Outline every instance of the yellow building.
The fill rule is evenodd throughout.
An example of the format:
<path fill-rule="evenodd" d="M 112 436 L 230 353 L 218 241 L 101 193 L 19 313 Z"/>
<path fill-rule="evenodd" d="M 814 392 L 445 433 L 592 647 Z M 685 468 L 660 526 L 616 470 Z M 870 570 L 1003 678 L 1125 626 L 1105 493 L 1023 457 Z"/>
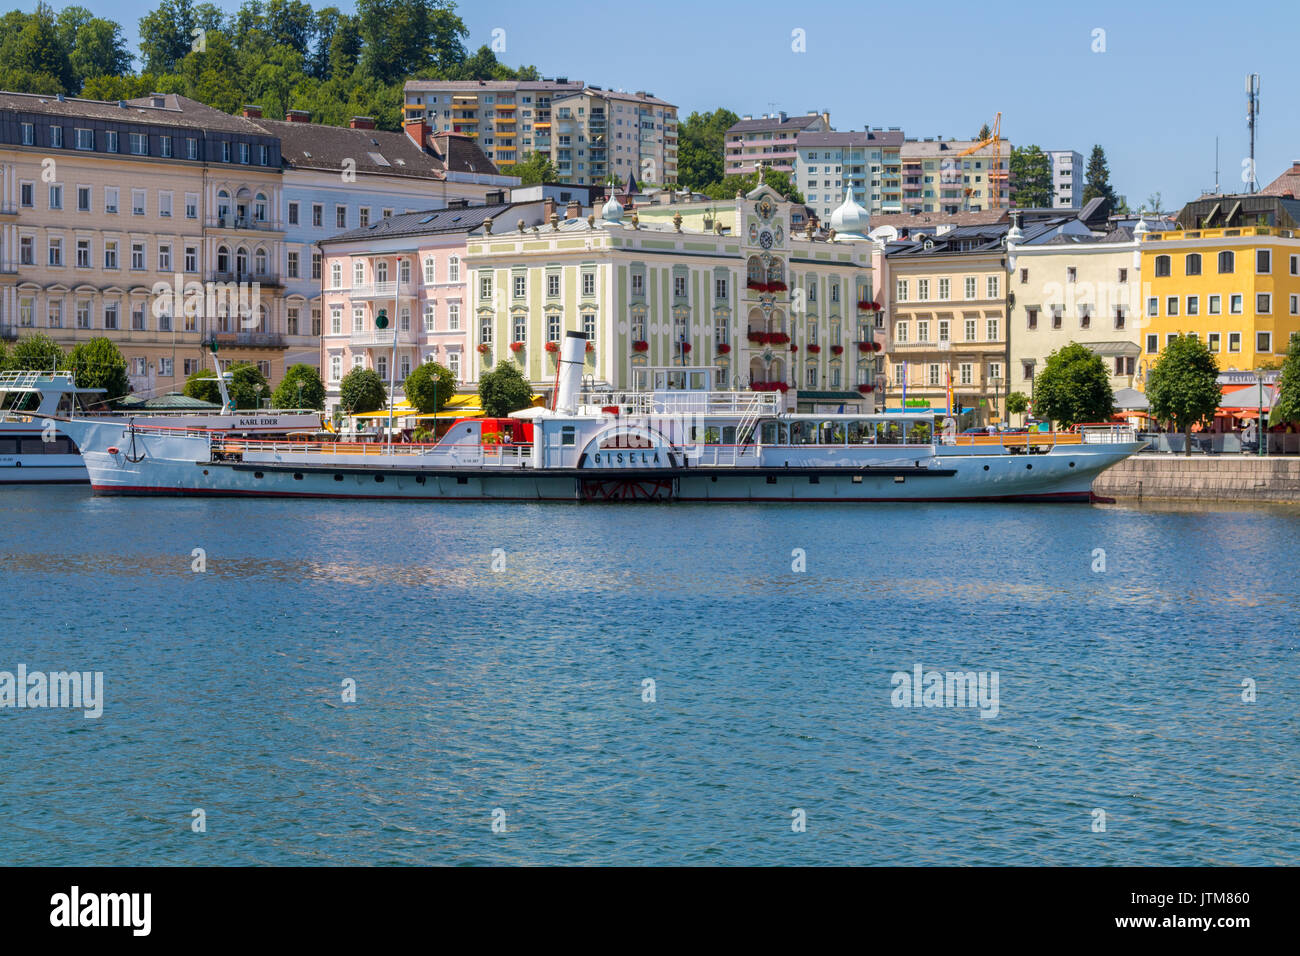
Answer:
<path fill-rule="evenodd" d="M 1223 371 L 1252 369 L 1277 365 L 1285 354 L 1291 336 L 1300 331 L 1300 199 L 1257 195 L 1209 196 L 1186 205 L 1178 216 L 1179 230 L 1146 233 L 1141 246 L 1144 305 L 1143 360 L 1152 365 L 1173 335 L 1192 334 L 1205 341 Z"/>

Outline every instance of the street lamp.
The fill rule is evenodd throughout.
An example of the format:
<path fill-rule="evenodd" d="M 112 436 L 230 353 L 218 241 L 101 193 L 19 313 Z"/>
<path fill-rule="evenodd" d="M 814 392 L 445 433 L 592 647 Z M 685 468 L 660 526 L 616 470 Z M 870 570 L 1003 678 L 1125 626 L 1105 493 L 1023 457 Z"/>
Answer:
<path fill-rule="evenodd" d="M 1257 369 L 1254 374 L 1257 382 L 1257 396 L 1258 406 L 1257 429 L 1258 441 L 1257 456 L 1267 456 L 1267 442 L 1262 410 L 1262 392 L 1264 380 L 1263 372 Z"/>
<path fill-rule="evenodd" d="M 989 380 L 993 390 L 993 410 L 994 416 L 998 418 L 999 425 L 1005 430 L 1006 423 L 1000 410 L 1000 387 L 1002 383 L 1001 377 L 997 374 L 990 376 Z"/>

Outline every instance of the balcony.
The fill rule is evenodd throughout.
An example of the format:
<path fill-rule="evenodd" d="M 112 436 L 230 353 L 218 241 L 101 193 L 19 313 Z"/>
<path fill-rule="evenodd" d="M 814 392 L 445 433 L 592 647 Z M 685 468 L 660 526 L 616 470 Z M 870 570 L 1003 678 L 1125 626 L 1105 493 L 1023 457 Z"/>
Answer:
<path fill-rule="evenodd" d="M 231 282 L 248 284 L 257 283 L 264 286 L 278 287 L 282 284 L 278 273 L 246 271 L 242 272 L 213 270 L 207 274 L 208 281 L 227 283 Z"/>
<path fill-rule="evenodd" d="M 207 217 L 205 226 L 210 229 L 247 230 L 262 232 L 278 232 L 283 231 L 283 224 L 278 220 L 260 220 L 246 215 L 242 216 L 232 213 Z"/>
<path fill-rule="evenodd" d="M 4 216 L 6 217 L 18 215 L 18 207 L 13 203 L 0 202 L 0 216 Z"/>
<path fill-rule="evenodd" d="M 0 341 L 13 341 L 18 339 L 19 335 L 19 331 L 18 327 L 7 324 L 0 324 Z"/>
<path fill-rule="evenodd" d="M 381 330 L 371 328 L 359 331 L 353 331 L 349 337 L 349 345 L 356 347 L 393 347 L 395 336 L 397 346 L 413 346 L 419 344 L 419 334 L 412 329 L 404 330 L 387 329 Z"/>
<path fill-rule="evenodd" d="M 411 282 L 387 281 L 369 284 L 354 284 L 351 289 L 351 298 L 356 299 L 363 299 L 406 298 L 415 297 L 418 293 L 418 289 L 415 283 Z"/>
<path fill-rule="evenodd" d="M 243 332 L 218 332 L 213 336 L 220 347 L 230 347 L 284 348 L 284 335 L 277 333 L 242 331 Z"/>

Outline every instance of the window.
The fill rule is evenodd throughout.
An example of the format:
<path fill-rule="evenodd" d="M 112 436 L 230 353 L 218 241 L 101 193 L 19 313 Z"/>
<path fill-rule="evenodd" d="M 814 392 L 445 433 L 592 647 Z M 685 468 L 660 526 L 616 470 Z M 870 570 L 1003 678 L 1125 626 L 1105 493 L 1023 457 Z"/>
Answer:
<path fill-rule="evenodd" d="M 965 341 L 971 342 L 977 340 L 977 320 L 972 318 L 965 319 Z"/>
<path fill-rule="evenodd" d="M 1240 352 L 1241 344 L 1241 333 L 1237 332 L 1230 332 L 1228 350 L 1230 352 Z"/>
<path fill-rule="evenodd" d="M 1029 270 L 1023 267 L 1020 271 L 1020 278 L 1021 284 L 1027 284 L 1029 280 Z M 974 278 L 967 280 L 971 291 L 967 296 L 967 298 L 974 298 Z"/>
<path fill-rule="evenodd" d="M 53 148 L 63 148 L 63 127 L 55 125 L 50 127 L 50 146 Z"/>
<path fill-rule="evenodd" d="M 481 272 L 479 278 L 479 298 L 483 301 L 490 301 L 493 296 L 493 287 L 492 274 L 489 272 Z"/>
<path fill-rule="evenodd" d="M 160 192 L 158 197 L 159 201 L 159 216 L 170 218 L 172 214 L 173 193 L 169 192 Z"/>
<path fill-rule="evenodd" d="M 426 257 L 423 261 L 423 276 L 425 284 L 433 284 L 436 280 L 436 260 L 432 257 Z"/>
<path fill-rule="evenodd" d="M 173 377 L 174 366 L 173 361 L 170 357 L 160 357 L 158 360 L 158 374 L 162 377 Z"/>
<path fill-rule="evenodd" d="M 90 268 L 92 265 L 92 255 L 91 251 L 90 240 L 84 239 L 78 239 L 76 243 L 76 266 L 79 268 Z"/>
<path fill-rule="evenodd" d="M 1000 284 L 998 276 L 987 276 L 987 298 L 992 299 L 998 298 L 1000 294 Z"/>
<path fill-rule="evenodd" d="M 904 279 L 900 279 L 896 281 L 896 301 L 908 301 L 909 284 L 908 280 Z"/>
<path fill-rule="evenodd" d="M 674 298 L 681 299 L 686 297 L 687 293 L 687 277 L 683 275 L 674 275 L 673 280 L 673 292 Z M 583 281 L 584 294 L 586 294 L 587 280 L 590 276 L 594 281 L 594 277 L 589 274 L 584 274 Z"/>
<path fill-rule="evenodd" d="M 448 303 L 448 329 L 452 331 L 459 331 L 459 323 L 460 307 L 459 303 L 453 302 Z"/>
<path fill-rule="evenodd" d="M 728 280 L 724 277 L 715 277 L 715 300 L 726 300 L 728 297 Z"/>
<path fill-rule="evenodd" d="M 21 139 L 22 145 L 29 146 L 35 145 L 34 134 L 34 124 L 25 122 L 21 124 Z"/>
<path fill-rule="evenodd" d="M 973 382 L 973 367 L 972 363 L 961 363 L 959 366 L 959 384 L 964 385 L 971 385 Z"/>
<path fill-rule="evenodd" d="M 1077 267 L 1067 267 L 1067 282 L 1073 283 L 1077 281 Z"/>
<path fill-rule="evenodd" d="M 138 304 L 132 307 L 131 318 L 131 329 L 134 331 L 141 331 L 145 330 L 145 310 L 143 304 Z"/>
<path fill-rule="evenodd" d="M 1052 329 L 1059 330 L 1063 327 L 1063 306 L 1059 305 L 1051 305 L 1052 319 Z"/>
<path fill-rule="evenodd" d="M 645 278 L 643 274 L 634 272 L 631 276 L 631 295 L 639 297 L 644 296 L 644 280 Z"/>
<path fill-rule="evenodd" d="M 347 222 L 347 209 L 345 205 L 336 205 L 336 227 L 341 228 L 346 228 Z"/>
<path fill-rule="evenodd" d="M 119 305 L 115 303 L 109 303 L 104 306 L 104 329 L 109 330 L 114 330 L 118 329 Z"/>
<path fill-rule="evenodd" d="M 1256 333 L 1256 351 L 1262 353 L 1270 353 L 1272 350 L 1271 337 L 1271 332 L 1262 331 Z"/>
<path fill-rule="evenodd" d="M 341 334 L 342 330 L 342 307 L 338 305 L 331 305 L 330 334 L 335 335 Z"/>
<path fill-rule="evenodd" d="M 456 256 L 451 256 L 448 261 L 448 281 L 454 283 L 460 281 L 459 275 L 460 267 L 459 258 Z"/>
<path fill-rule="evenodd" d="M 148 138 L 146 134 L 138 133 L 129 133 L 129 145 L 130 153 L 134 155 L 148 155 Z"/>
<path fill-rule="evenodd" d="M 63 207 L 63 188 L 61 184 L 51 184 L 49 187 L 48 199 L 49 197 L 49 210 L 61 210 Z"/>
<path fill-rule="evenodd" d="M 1027 329 L 1032 331 L 1037 329 L 1039 311 L 1039 307 L 1026 307 L 1026 315 Z"/>
<path fill-rule="evenodd" d="M 333 262 L 331 265 L 331 271 L 330 288 L 334 289 L 338 289 L 342 288 L 342 280 L 341 276 L 342 270 L 340 262 Z"/>
<path fill-rule="evenodd" d="M 1208 314 L 1221 314 L 1221 296 L 1217 294 L 1213 294 L 1208 297 Z"/>
<path fill-rule="evenodd" d="M 311 259 L 311 278 L 314 280 L 320 280 L 322 276 L 322 255 L 318 252 L 313 252 Z"/>
<path fill-rule="evenodd" d="M 288 203 L 288 209 L 287 216 L 289 225 L 299 225 L 299 204 L 297 201 Z"/>
<path fill-rule="evenodd" d="M 185 193 L 185 218 L 191 220 L 197 219 L 198 198 L 198 194 L 194 193 Z"/>
<path fill-rule="evenodd" d="M 1179 316 L 1179 296 L 1168 296 L 1166 300 L 1166 316 Z"/>
<path fill-rule="evenodd" d="M 1230 296 L 1229 310 L 1231 314 L 1241 314 L 1243 310 L 1243 296 L 1240 294 L 1234 294 Z"/>
<path fill-rule="evenodd" d="M 1219 352 L 1221 347 L 1221 335 L 1217 332 L 1210 332 L 1207 336 L 1207 345 L 1210 352 L 1215 353 Z"/>
<path fill-rule="evenodd" d="M 87 186 L 77 186 L 77 208 L 79 212 L 87 212 L 91 211 L 91 187 Z"/>
<path fill-rule="evenodd" d="M 917 337 L 919 342 L 926 343 L 930 341 L 929 334 L 929 321 L 925 320 L 918 320 L 917 325 Z"/>
<path fill-rule="evenodd" d="M 427 333 L 435 331 L 436 311 L 436 307 L 435 303 L 425 301 L 423 308 L 423 330 Z"/>
<path fill-rule="evenodd" d="M 160 155 L 165 158 L 168 158 L 172 156 L 172 138 L 169 136 L 160 136 Z"/>
<path fill-rule="evenodd" d="M 321 334 L 321 311 L 319 307 L 313 307 L 311 311 L 311 335 L 318 338 Z"/>
<path fill-rule="evenodd" d="M 492 340 L 493 330 L 491 317 L 483 317 L 480 323 L 480 332 L 479 339 L 481 344 L 492 344 Z"/>
<path fill-rule="evenodd" d="M 993 317 L 986 320 L 987 341 L 997 341 L 1000 337 L 1000 318 Z"/>
<path fill-rule="evenodd" d="M 1220 274 L 1233 273 L 1235 266 L 1235 257 L 1233 252 L 1229 251 L 1223 251 L 1218 254 L 1218 271 Z"/>
<path fill-rule="evenodd" d="M 319 228 L 323 226 L 323 206 L 320 204 L 313 204 L 312 209 L 312 223 L 313 227 Z"/>
<path fill-rule="evenodd" d="M 22 182 L 20 189 L 20 203 L 25 208 L 34 208 L 34 183 L 30 182 Z"/>
<path fill-rule="evenodd" d="M 1256 251 L 1256 272 L 1260 274 L 1267 274 L 1271 273 L 1271 250 L 1265 249 L 1260 249 Z"/>
<path fill-rule="evenodd" d="M 143 242 L 133 242 L 131 245 L 131 262 L 130 269 L 137 271 L 141 271 L 145 269 L 145 246 Z"/>
<path fill-rule="evenodd" d="M 353 287 L 365 286 L 365 266 L 363 261 L 358 260 L 353 263 Z"/>
<path fill-rule="evenodd" d="M 941 384 L 941 370 L 939 364 L 930 364 L 928 367 L 928 384 L 932 386 L 937 386 Z"/>
<path fill-rule="evenodd" d="M 1159 300 L 1155 297 L 1148 297 L 1147 314 L 1149 316 L 1159 316 Z"/>
<path fill-rule="evenodd" d="M 948 320 L 939 320 L 938 325 L 938 342 L 946 342 L 950 341 L 950 324 Z"/>
<path fill-rule="evenodd" d="M 1271 294 L 1267 293 L 1257 293 L 1256 298 L 1256 312 L 1259 314 L 1271 314 Z"/>
<path fill-rule="evenodd" d="M 20 265 L 34 265 L 34 245 L 35 239 L 31 236 L 22 236 L 20 239 Z"/>
<path fill-rule="evenodd" d="M 160 244 L 158 248 L 158 270 L 161 272 L 170 272 L 172 268 L 171 244 Z"/>
<path fill-rule="evenodd" d="M 1114 367 L 1114 374 L 1117 376 L 1134 375 L 1136 359 L 1132 356 L 1115 356 Z"/>
<path fill-rule="evenodd" d="M 106 240 L 104 248 L 104 268 L 114 270 L 118 269 L 118 242 L 115 240 Z"/>
<path fill-rule="evenodd" d="M 1034 378 L 1036 362 L 1033 360 L 1022 360 L 1022 378 L 1027 381 L 1030 381 Z"/>
<path fill-rule="evenodd" d="M 975 299 L 977 294 L 977 282 L 976 277 L 971 276 L 964 279 L 964 297 L 969 300 Z M 1028 270 L 1022 270 L 1022 282 L 1027 281 Z"/>
<path fill-rule="evenodd" d="M 1114 320 L 1114 328 L 1117 330 L 1124 330 L 1126 327 L 1126 308 L 1122 306 L 1118 306 L 1115 311 Z"/>
<path fill-rule="evenodd" d="M 586 336 L 589 343 L 594 343 L 596 336 L 596 314 L 591 312 L 585 312 L 582 317 L 582 321 L 583 331 Z"/>
<path fill-rule="evenodd" d="M 1150 354 L 1155 354 L 1159 350 L 1158 334 L 1150 333 L 1146 337 L 1146 352 Z"/>
<path fill-rule="evenodd" d="M 895 340 L 899 343 L 908 343 L 908 322 L 904 321 L 897 321 L 895 328 Z"/>
<path fill-rule="evenodd" d="M 186 138 L 186 157 L 190 160 L 198 160 L 198 142 L 196 138 Z"/>
<path fill-rule="evenodd" d="M 1199 315 L 1199 296 L 1188 296 L 1186 304 L 1186 314 L 1189 316 Z"/>
<path fill-rule="evenodd" d="M 110 214 L 116 214 L 119 210 L 119 191 L 118 187 L 105 187 L 104 191 L 105 201 L 105 213 Z"/>
<path fill-rule="evenodd" d="M 917 297 L 918 301 L 929 301 L 929 279 L 918 279 L 917 288 Z"/>
<path fill-rule="evenodd" d="M 198 271 L 197 261 L 198 251 L 197 246 L 187 245 L 184 250 L 184 271 L 188 273 L 194 273 Z"/>
<path fill-rule="evenodd" d="M 1118 271 L 1118 283 L 1126 283 L 1128 276 L 1128 268 L 1119 268 Z"/>
<path fill-rule="evenodd" d="M 461 378 L 460 363 L 461 357 L 459 352 L 449 352 L 447 356 L 448 362 L 447 367 L 455 381 L 459 382 Z"/>
<path fill-rule="evenodd" d="M 1290 297 L 1290 314 L 1295 315 L 1300 313 L 1300 296 L 1293 294 Z"/>
<path fill-rule="evenodd" d="M 300 278 L 300 253 L 295 251 L 291 251 L 287 253 L 287 266 L 286 270 L 289 278 Z"/>
<path fill-rule="evenodd" d="M 370 224 L 370 207 L 363 207 L 365 206 L 359 208 L 359 228 L 367 228 Z"/>
<path fill-rule="evenodd" d="M 146 213 L 146 190 L 142 189 L 132 189 L 132 215 L 139 216 L 144 216 Z"/>
<path fill-rule="evenodd" d="M 516 275 L 512 277 L 513 294 L 513 298 L 518 299 L 522 299 L 526 298 L 526 275 Z"/>
<path fill-rule="evenodd" d="M 365 309 L 360 306 L 353 306 L 353 319 L 352 328 L 354 332 L 360 332 L 365 331 Z"/>
<path fill-rule="evenodd" d="M 1189 276 L 1200 275 L 1202 272 L 1202 258 L 1200 254 L 1196 253 L 1191 253 L 1185 256 L 1185 274 Z"/>
<path fill-rule="evenodd" d="M 50 238 L 48 241 L 48 265 L 53 266 L 63 266 L 63 242 L 62 238 Z"/>
<path fill-rule="evenodd" d="M 1171 274 L 1171 256 L 1167 255 L 1160 255 L 1155 257 L 1154 270 L 1155 277 L 1169 277 Z"/>
<path fill-rule="evenodd" d="M 247 165 L 250 161 L 250 145 L 246 142 L 241 142 L 238 144 L 239 148 L 239 163 Z"/>

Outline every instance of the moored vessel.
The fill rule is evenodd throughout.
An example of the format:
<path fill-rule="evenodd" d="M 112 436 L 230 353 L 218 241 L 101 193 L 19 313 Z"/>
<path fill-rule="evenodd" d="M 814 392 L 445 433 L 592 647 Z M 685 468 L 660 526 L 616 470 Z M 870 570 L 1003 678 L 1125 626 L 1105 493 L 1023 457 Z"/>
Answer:
<path fill-rule="evenodd" d="M 646 367 L 636 369 L 632 390 L 580 391 L 585 335 L 566 332 L 552 409 L 523 409 L 507 418 L 462 419 L 434 445 L 359 445 L 334 442 L 263 441 L 189 429 L 71 419 L 61 426 L 81 447 L 96 494 L 258 495 L 291 497 L 508 500 L 847 501 L 1090 500 L 1092 479 L 1142 447 L 1129 426 L 1098 426 L 1075 433 L 977 437 L 936 434 L 929 414 L 797 414 L 786 411 L 782 393 L 714 390 L 711 367 Z"/>

